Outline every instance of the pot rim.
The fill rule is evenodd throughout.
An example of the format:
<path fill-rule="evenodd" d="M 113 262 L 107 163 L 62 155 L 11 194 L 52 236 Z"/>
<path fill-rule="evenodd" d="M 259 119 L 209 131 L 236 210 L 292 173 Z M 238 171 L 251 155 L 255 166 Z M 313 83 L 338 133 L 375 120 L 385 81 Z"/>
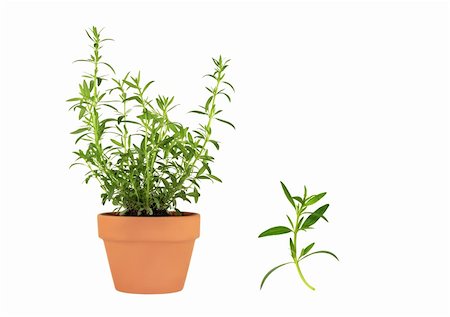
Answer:
<path fill-rule="evenodd" d="M 113 214 L 113 212 L 102 212 L 104 213 L 99 213 L 98 216 L 111 216 L 123 218 L 133 218 L 152 219 L 157 219 L 155 218 L 161 219 L 165 219 L 175 217 L 181 217 L 178 215 L 158 216 L 118 216 Z M 200 215 L 199 213 L 191 212 L 181 212 L 183 218 L 184 217 Z"/>
<path fill-rule="evenodd" d="M 98 229 L 99 237 L 106 241 L 183 241 L 194 240 L 199 237 L 200 231 L 200 214 L 196 213 L 183 213 L 187 216 L 140 217 L 142 216 L 118 216 L 111 213 L 103 213 L 97 215 Z"/>

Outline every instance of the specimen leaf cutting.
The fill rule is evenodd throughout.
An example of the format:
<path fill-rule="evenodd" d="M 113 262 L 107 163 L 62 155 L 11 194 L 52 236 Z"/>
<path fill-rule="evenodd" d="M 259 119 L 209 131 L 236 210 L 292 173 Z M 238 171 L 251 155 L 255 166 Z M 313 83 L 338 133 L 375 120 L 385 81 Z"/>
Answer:
<path fill-rule="evenodd" d="M 263 278 L 259 288 L 262 289 L 268 277 L 276 270 L 289 264 L 295 265 L 300 278 L 309 289 L 316 290 L 313 286 L 307 282 L 300 267 L 300 261 L 310 256 L 317 254 L 327 254 L 338 260 L 337 256 L 331 252 L 326 250 L 312 251 L 316 243 L 311 243 L 300 249 L 298 241 L 298 236 L 301 231 L 307 231 L 313 229 L 312 226 L 322 219 L 328 222 L 327 218 L 324 215 L 330 204 L 325 204 L 311 212 L 307 208 L 316 204 L 327 194 L 323 193 L 308 196 L 307 189 L 305 185 L 303 196 L 292 196 L 286 186 L 281 182 L 282 189 L 287 199 L 293 208 L 294 212 L 294 217 L 286 215 L 289 225 L 287 226 L 278 226 L 267 229 L 259 235 L 259 238 L 290 233 L 293 235 L 289 239 L 289 244 L 290 254 L 292 261 L 287 262 L 280 264 L 269 270 Z"/>
<path fill-rule="evenodd" d="M 115 69 L 105 61 L 101 52 L 104 44 L 112 39 L 102 37 L 102 31 L 94 27 L 86 32 L 91 44 L 92 52 L 88 58 L 76 60 L 90 65 L 90 71 L 84 74 L 79 86 L 79 95 L 67 101 L 72 103 L 70 110 L 77 111 L 81 126 L 71 133 L 76 135 L 75 143 L 80 145 L 80 149 L 74 152 L 77 158 L 73 165 L 84 165 L 87 169 L 85 183 L 96 178 L 102 189 L 101 198 L 104 205 L 108 200 L 116 207 L 115 211 L 121 215 L 148 216 L 163 216 L 174 210 L 181 215 L 177 207 L 177 200 L 197 202 L 200 196 L 200 183 L 204 180 L 221 182 L 220 178 L 212 173 L 211 164 L 214 160 L 212 149 L 219 150 L 220 144 L 213 133 L 213 126 L 217 123 L 229 125 L 234 128 L 234 125 L 223 117 L 223 111 L 219 106 L 219 101 L 231 101 L 230 91 L 234 91 L 233 86 L 225 80 L 225 72 L 230 62 L 221 56 L 213 59 L 214 71 L 205 76 L 213 83 L 205 88 L 208 94 L 204 103 L 190 112 L 202 121 L 195 130 L 171 119 L 171 111 L 177 106 L 173 96 L 164 96 L 153 93 L 153 81 L 145 81 L 140 72 L 117 77 Z"/>

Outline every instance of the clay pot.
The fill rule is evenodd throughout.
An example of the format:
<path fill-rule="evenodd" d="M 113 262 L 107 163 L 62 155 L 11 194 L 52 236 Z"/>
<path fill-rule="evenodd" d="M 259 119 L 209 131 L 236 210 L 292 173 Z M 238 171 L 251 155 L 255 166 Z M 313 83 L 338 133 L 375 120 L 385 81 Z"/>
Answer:
<path fill-rule="evenodd" d="M 195 240 L 199 237 L 200 227 L 200 215 L 195 213 L 182 213 L 182 216 L 150 217 L 117 216 L 111 213 L 98 214 L 98 225 L 99 237 L 103 239 L 115 287 L 119 291 L 130 293 L 153 294 L 175 292 L 183 289 Z"/>

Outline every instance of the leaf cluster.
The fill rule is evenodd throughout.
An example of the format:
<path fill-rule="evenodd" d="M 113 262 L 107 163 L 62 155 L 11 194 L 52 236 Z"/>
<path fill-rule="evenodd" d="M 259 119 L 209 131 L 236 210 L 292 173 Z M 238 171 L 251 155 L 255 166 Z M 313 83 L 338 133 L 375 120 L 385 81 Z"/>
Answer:
<path fill-rule="evenodd" d="M 309 207 L 319 202 L 326 194 L 325 192 L 308 196 L 306 185 L 302 196 L 292 196 L 286 186 L 281 182 L 282 189 L 287 199 L 295 211 L 295 217 L 293 217 L 286 215 L 289 225 L 287 226 L 277 226 L 267 229 L 259 235 L 259 238 L 290 233 L 293 235 L 289 240 L 289 248 L 292 261 L 281 264 L 268 271 L 262 280 L 260 288 L 262 288 L 266 280 L 273 272 L 279 268 L 289 264 L 294 264 L 301 279 L 309 289 L 316 290 L 306 280 L 300 268 L 299 262 L 308 257 L 315 254 L 329 254 L 338 260 L 337 256 L 332 253 L 332 252 L 324 250 L 310 252 L 316 243 L 310 243 L 298 252 L 298 245 L 297 240 L 298 234 L 302 231 L 307 231 L 313 229 L 313 226 L 321 219 L 328 221 L 324 215 L 330 205 L 328 204 L 323 205 L 312 212 L 306 209 Z"/>
<path fill-rule="evenodd" d="M 84 178 L 87 184 L 92 177 L 98 181 L 102 189 L 101 198 L 104 205 L 108 200 L 116 207 L 115 211 L 122 215 L 150 216 L 167 215 L 170 210 L 179 211 L 176 205 L 178 200 L 197 202 L 200 196 L 200 184 L 202 180 L 221 181 L 211 170 L 211 163 L 215 161 L 211 153 L 211 147 L 219 151 L 220 142 L 212 138 L 212 127 L 217 121 L 234 127 L 232 123 L 222 118 L 222 112 L 217 103 L 221 96 L 227 101 L 231 101 L 228 89 L 234 91 L 233 86 L 223 78 L 230 61 L 221 57 L 213 58 L 214 72 L 205 76 L 211 79 L 213 85 L 206 87 L 208 95 L 205 103 L 190 112 L 201 116 L 203 122 L 195 130 L 172 120 L 169 115 L 176 106 L 173 96 L 156 95 L 153 100 L 149 95 L 153 81 L 144 81 L 139 71 L 134 77 L 130 72 L 120 78 L 116 76 L 116 71 L 110 64 L 105 62 L 100 52 L 105 42 L 112 39 L 102 38 L 102 31 L 94 27 L 85 31 L 91 43 L 92 54 L 88 58 L 75 61 L 89 64 L 92 71 L 84 74 L 77 96 L 66 101 L 72 103 L 71 110 L 77 111 L 81 126 L 71 133 L 77 136 L 74 144 L 80 144 L 80 149 L 74 152 L 77 157 L 73 165 L 84 165 L 88 170 Z M 104 71 L 112 74 L 111 78 Z"/>

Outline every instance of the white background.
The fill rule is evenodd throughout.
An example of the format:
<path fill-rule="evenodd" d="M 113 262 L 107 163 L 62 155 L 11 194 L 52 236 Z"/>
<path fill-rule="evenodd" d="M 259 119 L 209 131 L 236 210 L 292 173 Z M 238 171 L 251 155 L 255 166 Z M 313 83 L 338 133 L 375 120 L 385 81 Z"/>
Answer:
<path fill-rule="evenodd" d="M 218 315 L 291 316 L 335 316 L 398 315 L 443 316 L 449 313 L 449 110 L 449 46 L 448 3 L 444 1 L 384 1 L 236 3 L 113 2 L 52 2 L 32 3 L 13 1 L 1 4 L 1 191 L 1 288 L 0 311 L 6 315 L 43 316 L 87 315 L 206 316 Z M 94 25 L 105 27 L 104 34 L 116 40 L 105 47 L 104 58 L 116 67 L 120 75 L 140 69 L 144 78 L 157 80 L 153 92 L 176 96 L 179 107 L 175 118 L 187 123 L 195 118 L 185 113 L 204 101 L 207 93 L 203 86 L 208 81 L 201 77 L 212 69 L 211 57 L 221 54 L 233 59 L 227 77 L 236 87 L 232 105 L 224 104 L 226 118 L 237 124 L 236 132 L 224 126 L 215 128 L 217 138 L 223 142 L 213 168 L 224 184 L 204 184 L 199 205 L 183 205 L 183 210 L 198 211 L 202 216 L 202 233 L 196 244 L 185 288 L 181 293 L 147 296 L 118 293 L 113 286 L 102 241 L 97 237 L 96 214 L 111 208 L 101 205 L 97 184 L 82 185 L 83 169 L 67 169 L 73 159 L 74 137 L 68 133 L 79 126 L 75 116 L 64 101 L 77 95 L 77 85 L 84 66 L 70 63 L 90 53 L 84 29 Z M 314 231 L 301 237 L 304 244 L 315 241 L 318 248 L 333 250 L 341 259 L 340 263 L 327 256 L 312 257 L 303 264 L 303 272 L 318 291 L 309 291 L 300 281 L 293 266 L 274 272 L 261 292 L 258 284 L 268 269 L 289 259 L 287 237 L 257 239 L 257 234 L 271 226 L 284 224 L 289 207 L 278 183 L 282 179 L 296 195 L 306 183 L 312 192 L 327 191 L 329 223 L 319 223 Z"/>

